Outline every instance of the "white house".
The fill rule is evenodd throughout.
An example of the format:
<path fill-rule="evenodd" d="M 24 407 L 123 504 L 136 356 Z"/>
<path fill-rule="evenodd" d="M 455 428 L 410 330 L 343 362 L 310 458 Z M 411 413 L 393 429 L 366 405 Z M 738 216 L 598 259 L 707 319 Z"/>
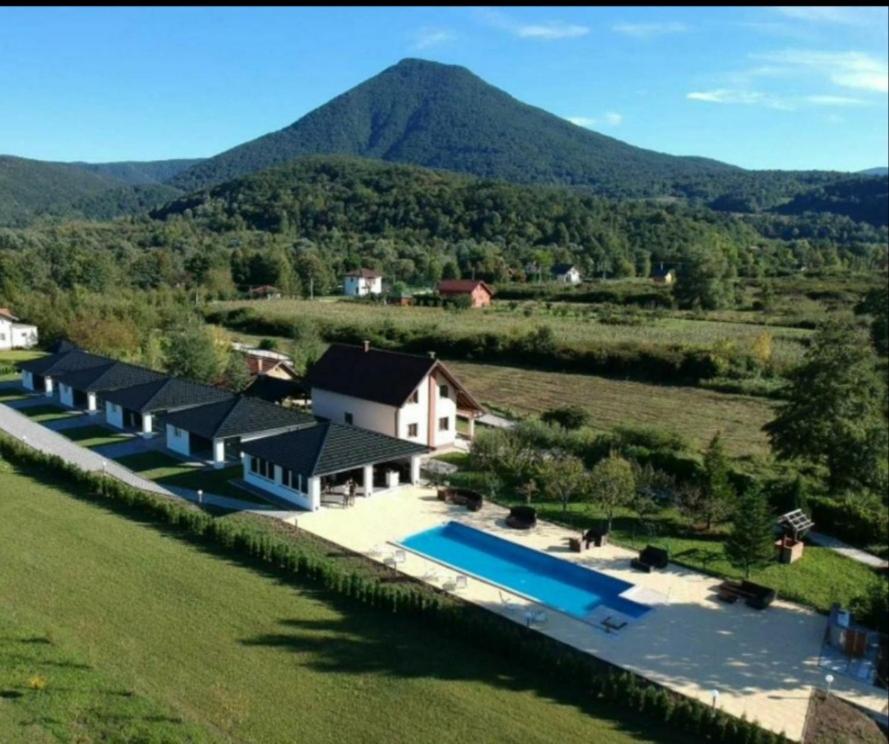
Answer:
<path fill-rule="evenodd" d="M 17 322 L 20 320 L 7 308 L 0 308 L 0 350 L 23 349 L 32 348 L 38 344 L 38 330 L 36 326 Z"/>
<path fill-rule="evenodd" d="M 344 295 L 348 296 L 361 297 L 371 294 L 382 294 L 382 275 L 371 270 L 362 268 L 358 270 L 347 273 L 344 277 Z"/>
<path fill-rule="evenodd" d="M 578 269 L 573 264 L 561 263 L 553 266 L 551 270 L 551 275 L 555 281 L 568 284 L 575 285 L 581 283 L 581 275 Z"/>
<path fill-rule="evenodd" d="M 311 390 L 312 410 L 314 415 L 336 423 L 357 426 L 435 449 L 453 444 L 457 436 L 456 421 L 458 415 L 469 420 L 470 439 L 474 430 L 474 420 L 483 412 L 481 407 L 446 367 L 432 355 L 422 356 L 372 349 L 367 341 L 362 347 L 334 343 L 310 370 L 306 381 Z"/>

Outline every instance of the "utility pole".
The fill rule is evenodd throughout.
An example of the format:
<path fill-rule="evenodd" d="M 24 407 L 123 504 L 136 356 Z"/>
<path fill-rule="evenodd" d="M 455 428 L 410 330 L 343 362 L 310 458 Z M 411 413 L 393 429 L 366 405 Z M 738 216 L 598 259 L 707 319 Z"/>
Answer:
<path fill-rule="evenodd" d="M 314 293 L 313 289 L 314 281 L 314 277 L 310 275 L 310 300 L 314 300 Z"/>

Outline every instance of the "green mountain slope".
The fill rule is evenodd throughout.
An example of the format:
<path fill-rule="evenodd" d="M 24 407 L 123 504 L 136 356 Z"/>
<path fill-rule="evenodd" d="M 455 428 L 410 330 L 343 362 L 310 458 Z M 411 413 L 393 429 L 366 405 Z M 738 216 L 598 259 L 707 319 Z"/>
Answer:
<path fill-rule="evenodd" d="M 69 164 L 100 175 L 108 176 L 124 183 L 131 185 L 161 184 L 173 178 L 183 171 L 201 162 L 200 158 L 192 159 L 176 159 L 156 161 L 133 161 L 102 163 L 95 163 L 75 162 Z"/>
<path fill-rule="evenodd" d="M 452 170 L 522 183 L 537 182 L 596 187 L 600 190 L 644 194 L 669 192 L 673 183 L 740 171 L 732 166 L 701 158 L 677 157 L 638 148 L 578 126 L 538 108 L 524 104 L 461 67 L 408 58 L 318 108 L 284 129 L 261 137 L 206 160 L 171 179 L 172 184 L 186 190 L 202 188 L 279 164 L 305 154 L 347 154 Z"/>

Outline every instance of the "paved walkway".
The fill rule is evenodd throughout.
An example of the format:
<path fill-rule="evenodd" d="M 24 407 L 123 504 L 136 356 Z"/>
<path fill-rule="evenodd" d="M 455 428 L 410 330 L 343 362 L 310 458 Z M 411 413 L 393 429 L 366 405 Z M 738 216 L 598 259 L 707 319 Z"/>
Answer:
<path fill-rule="evenodd" d="M 877 569 L 886 569 L 889 565 L 889 561 L 880 558 L 870 553 L 851 546 L 836 538 L 812 531 L 806 535 L 814 544 L 830 549 L 850 559 Z"/>
<path fill-rule="evenodd" d="M 477 423 L 479 423 L 496 428 L 507 429 L 513 429 L 517 424 L 517 422 L 507 418 L 491 413 L 485 413 L 477 419 Z"/>
<path fill-rule="evenodd" d="M 166 488 L 153 481 L 142 477 L 103 455 L 75 444 L 64 436 L 47 428 L 8 406 L 0 403 L 0 428 L 35 449 L 50 454 L 54 454 L 89 472 L 103 472 L 121 481 L 144 491 L 173 498 L 181 498 L 195 503 L 199 501 L 195 490 L 176 487 Z M 237 500 L 205 492 L 200 500 L 201 504 L 234 511 L 244 511 L 264 515 L 294 524 L 299 512 L 263 508 L 254 503 Z"/>

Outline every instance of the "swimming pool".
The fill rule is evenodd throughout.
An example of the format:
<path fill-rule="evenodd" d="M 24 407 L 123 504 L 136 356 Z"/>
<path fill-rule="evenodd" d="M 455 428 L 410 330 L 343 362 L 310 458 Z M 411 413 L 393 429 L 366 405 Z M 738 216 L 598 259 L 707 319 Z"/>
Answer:
<path fill-rule="evenodd" d="M 638 618 L 650 611 L 651 607 L 620 596 L 634 585 L 576 564 L 512 542 L 460 523 L 451 521 L 443 525 L 408 536 L 400 542 L 402 546 L 583 620 L 588 620 L 592 612 L 602 604 L 629 617 Z"/>

